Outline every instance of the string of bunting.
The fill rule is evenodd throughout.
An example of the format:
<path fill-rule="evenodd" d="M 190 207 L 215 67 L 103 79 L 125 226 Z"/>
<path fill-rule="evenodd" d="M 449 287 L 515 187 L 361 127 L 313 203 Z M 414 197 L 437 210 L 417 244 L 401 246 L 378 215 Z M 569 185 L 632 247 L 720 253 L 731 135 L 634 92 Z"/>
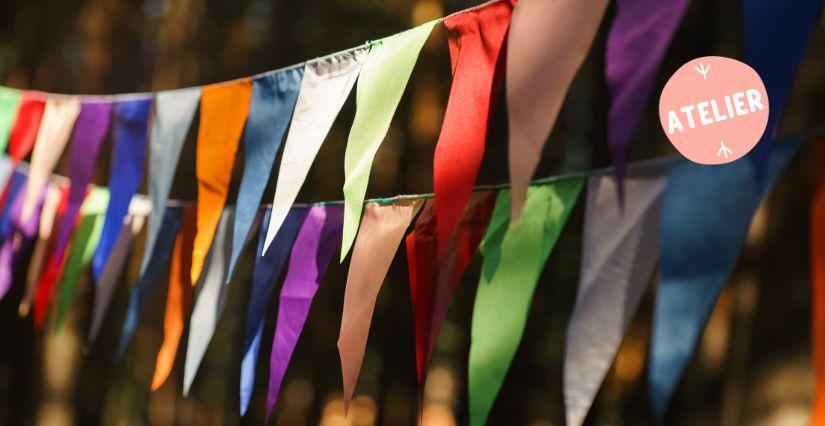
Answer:
<path fill-rule="evenodd" d="M 93 344 L 103 324 L 133 240 L 146 228 L 146 243 L 119 336 L 117 358 L 127 350 L 145 304 L 165 269 L 169 268 L 163 342 L 156 359 L 151 389 L 159 389 L 171 374 L 179 346 L 185 346 L 183 393 L 189 392 L 223 309 L 240 253 L 257 237 L 249 303 L 245 320 L 239 397 L 241 415 L 246 414 L 253 391 L 267 307 L 282 274 L 265 414 L 271 416 L 286 371 L 317 290 L 337 249 L 341 263 L 350 256 L 338 344 L 346 408 L 355 392 L 376 299 L 401 241 L 406 247 L 414 324 L 419 407 L 435 342 L 457 286 L 477 251 L 484 257 L 472 318 L 468 379 L 470 423 L 484 425 L 521 340 L 538 279 L 581 192 L 585 191 L 585 220 L 580 280 L 565 343 L 564 393 L 567 424 L 582 425 L 658 262 L 659 270 L 648 377 L 657 421 L 664 422 L 667 406 L 736 259 L 757 206 L 803 143 L 821 131 L 771 142 L 821 1 L 793 0 L 808 11 L 781 22 L 793 30 L 793 37 L 771 37 L 770 49 L 759 49 L 769 34 L 760 30 L 776 11 L 763 0 L 745 0 L 747 57 L 764 78 L 771 100 L 771 120 L 753 160 L 706 167 L 673 156 L 627 164 L 627 150 L 651 92 L 660 63 L 689 1 L 618 0 L 606 43 L 605 74 L 612 97 L 607 133 L 614 166 L 537 179 L 533 176 L 568 89 L 586 55 L 607 9 L 607 0 L 590 3 L 574 1 L 493 0 L 391 36 L 293 66 L 216 84 L 161 92 L 111 95 L 62 95 L 0 87 L 0 148 L 9 152 L 0 162 L 0 298 L 7 296 L 13 282 L 26 282 L 17 311 L 22 317 L 32 313 L 36 330 L 44 327 L 49 307 L 53 305 L 55 331 L 63 326 L 81 275 L 89 267 L 96 290 L 87 347 Z M 453 79 L 433 162 L 433 193 L 366 199 L 371 166 L 400 102 L 423 45 L 437 24 L 447 29 Z M 356 111 L 345 149 L 343 200 L 307 204 L 295 202 L 319 150 L 352 89 L 356 88 Z M 477 186 L 489 125 L 502 90 L 507 90 L 509 183 Z M 184 141 L 197 115 L 196 159 L 197 203 L 169 199 Z M 113 153 L 106 188 L 90 184 L 100 150 L 109 135 Z M 244 166 L 236 201 L 227 200 L 238 148 L 243 148 Z M 281 156 L 272 203 L 260 205 L 280 150 Z M 65 147 L 69 150 L 68 179 L 53 174 Z M 813 248 L 814 282 L 822 282 L 820 246 Z M 823 297 L 814 296 L 814 312 L 822 312 Z M 148 195 L 136 193 L 146 175 Z M 812 217 L 812 238 L 822 233 Z M 548 44 L 536 52 L 536 39 Z M 180 341 L 189 323 L 187 342 Z"/>

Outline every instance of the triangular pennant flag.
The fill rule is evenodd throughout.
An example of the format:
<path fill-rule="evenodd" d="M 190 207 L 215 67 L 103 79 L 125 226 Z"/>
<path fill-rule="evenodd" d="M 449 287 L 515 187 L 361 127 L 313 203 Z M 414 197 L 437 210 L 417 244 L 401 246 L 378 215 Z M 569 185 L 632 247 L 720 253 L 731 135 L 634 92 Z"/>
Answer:
<path fill-rule="evenodd" d="M 45 107 L 46 102 L 40 95 L 32 92 L 23 92 L 20 97 L 19 104 L 14 125 L 11 130 L 9 137 L 8 146 L 10 156 L 14 167 L 30 153 L 35 142 Z M 4 188 L 0 200 L 0 206 L 4 206 L 10 197 L 8 183 Z"/>
<path fill-rule="evenodd" d="M 134 197 L 129 207 L 129 212 L 125 218 L 120 232 L 106 264 L 99 278 L 95 292 L 92 314 L 92 320 L 86 343 L 87 347 L 93 344 L 101 328 L 122 272 L 125 265 L 134 239 L 141 231 L 152 206 L 150 201 L 143 197 Z"/>
<path fill-rule="evenodd" d="M 659 221 L 661 210 L 661 200 L 665 185 L 664 170 L 658 170 L 652 174 L 632 174 L 625 182 L 625 203 L 623 207 L 616 203 L 617 179 L 612 176 L 594 176 L 588 180 L 580 281 L 576 302 L 569 321 L 565 345 L 564 378 L 564 393 L 567 425 L 581 426 L 588 411 L 621 343 L 626 328 L 637 308 L 657 262 Z"/>
<path fill-rule="evenodd" d="M 770 104 L 768 122 L 764 133 L 758 144 L 753 148 L 750 158 L 756 166 L 756 176 L 761 177 L 767 164 L 773 141 L 783 110 L 789 98 L 796 72 L 806 48 L 812 31 L 819 18 L 822 0 L 790 0 L 786 1 L 764 0 L 742 0 L 743 23 L 745 35 L 745 61 L 759 74 L 765 85 Z"/>
<path fill-rule="evenodd" d="M 356 114 L 348 138 L 344 161 L 345 173 L 344 193 L 345 205 L 341 259 L 343 261 L 355 239 L 361 217 L 368 181 L 373 159 L 389 128 L 393 116 L 400 101 L 420 51 L 435 24 L 434 21 L 372 43 L 369 53 L 358 80 L 356 98 Z"/>
<path fill-rule="evenodd" d="M 503 62 L 499 56 L 506 36 L 513 7 L 507 0 L 499 0 L 478 8 L 448 16 L 443 21 L 449 35 L 449 43 L 453 74 L 453 80 L 443 122 L 434 154 L 433 179 L 436 212 L 438 217 L 437 225 L 438 255 L 443 255 L 471 197 L 472 190 L 484 155 L 489 121 L 493 114 L 503 82 Z"/>
<path fill-rule="evenodd" d="M 12 88 L 0 87 L 0 152 L 4 152 L 8 144 L 9 136 L 17 115 L 17 111 L 20 103 L 20 91 Z"/>
<path fill-rule="evenodd" d="M 279 393 L 283 378 L 304 325 L 313 299 L 335 251 L 340 245 L 343 216 L 343 206 L 339 205 L 322 206 L 316 205 L 310 208 L 298 234 L 291 253 L 287 274 L 282 287 L 279 299 L 276 327 L 271 350 L 270 371 L 266 408 L 266 419 L 270 417 Z"/>
<path fill-rule="evenodd" d="M 197 296 L 191 315 L 184 369 L 183 396 L 187 396 L 224 308 L 228 291 L 229 284 L 226 280 L 228 269 L 229 257 L 231 253 L 232 229 L 234 210 L 228 207 L 221 215 L 215 234 L 215 240 L 211 247 L 204 272 L 199 282 L 200 290 Z"/>
<path fill-rule="evenodd" d="M 196 211 L 194 207 L 184 207 L 182 213 L 182 221 L 179 232 L 176 238 L 172 255 L 163 330 L 164 334 L 162 345 L 158 352 L 151 388 L 154 392 L 162 386 L 171 373 L 183 331 L 185 318 L 188 314 L 194 290 L 191 280 L 191 259 L 196 229 Z"/>
<path fill-rule="evenodd" d="M 659 423 L 663 421 L 670 400 L 719 295 L 727 280 L 735 260 L 746 237 L 751 218 L 767 190 L 778 177 L 800 145 L 799 139 L 777 143 L 767 166 L 764 182 L 760 183 L 755 177 L 755 168 L 749 161 L 736 161 L 732 163 L 710 166 L 685 161 L 669 168 L 663 203 L 660 236 L 660 280 L 655 307 L 650 359 L 648 366 L 650 391 L 653 407 Z"/>
<path fill-rule="evenodd" d="M 57 333 L 61 330 L 67 316 L 69 307 L 73 300 L 74 296 L 81 273 L 90 264 L 92 257 L 100 239 L 104 221 L 104 214 L 109 203 L 110 192 L 104 188 L 96 187 L 91 190 L 80 210 L 81 219 L 73 234 L 69 251 L 59 286 L 60 295 L 55 326 Z"/>
<path fill-rule="evenodd" d="M 345 411 L 351 401 L 363 359 L 373 312 L 379 291 L 403 236 L 411 221 L 422 204 L 420 200 L 394 202 L 393 204 L 366 203 L 364 219 L 356 242 L 348 273 L 344 299 L 344 304 L 339 337 L 337 344 L 342 366 Z"/>
<path fill-rule="evenodd" d="M 69 139 L 76 120 L 80 112 L 80 101 L 74 97 L 61 97 L 48 100 L 45 106 L 33 151 L 28 173 L 28 179 L 25 192 L 20 219 L 25 222 L 33 213 L 38 199 L 42 191 L 62 154 Z"/>
<path fill-rule="evenodd" d="M 486 425 L 489 412 L 504 380 L 522 337 L 534 291 L 543 268 L 566 222 L 583 184 L 583 179 L 573 178 L 546 185 L 529 188 L 521 220 L 516 224 L 510 224 L 510 190 L 503 190 L 499 193 L 489 226 L 480 247 L 484 259 L 473 311 L 469 360 L 469 398 L 470 424 L 475 426 Z"/>
<path fill-rule="evenodd" d="M 270 176 L 275 159 L 295 107 L 303 73 L 303 68 L 295 68 L 257 78 L 253 83 L 252 95 L 249 114 L 244 135 L 244 169 L 238 192 L 233 237 L 231 260 L 227 279 L 231 279 L 238 258 L 251 232 L 252 224 L 258 212 L 262 197 Z"/>
<path fill-rule="evenodd" d="M 458 283 L 476 251 L 488 225 L 495 202 L 495 192 L 491 191 L 473 192 L 464 214 L 447 246 L 443 257 L 439 259 L 438 249 L 436 212 L 432 198 L 426 202 L 416 222 L 414 231 L 407 236 L 406 245 L 416 342 L 416 368 L 419 387 L 419 411 L 423 408 L 421 405 L 428 367 L 438 334 Z"/>
<path fill-rule="evenodd" d="M 122 228 L 124 218 L 127 214 L 132 198 L 140 187 L 143 176 L 146 143 L 152 98 L 121 101 L 114 105 L 113 132 L 113 153 L 108 187 L 112 194 L 106 214 L 101 237 L 92 262 L 92 270 L 95 283 L 100 282 L 100 277 Z"/>
<path fill-rule="evenodd" d="M 81 104 L 81 109 L 73 133 L 70 151 L 69 168 L 70 191 L 66 211 L 58 225 L 55 246 L 52 252 L 63 253 L 77 222 L 77 215 L 86 197 L 99 152 L 106 135 L 109 125 L 112 107 L 111 103 L 97 102 L 85 102 Z"/>
<path fill-rule="evenodd" d="M 293 207 L 288 215 L 271 246 L 263 255 L 256 257 L 252 278 L 252 286 L 246 319 L 244 336 L 243 357 L 241 368 L 240 393 L 240 409 L 241 415 L 245 414 L 254 387 L 255 373 L 267 308 L 274 288 L 288 257 L 297 233 L 308 210 L 304 207 Z M 261 252 L 265 235 L 261 232 L 257 251 Z M 262 223 L 267 225 L 271 213 L 267 210 Z"/>
<path fill-rule="evenodd" d="M 811 285 L 811 319 L 813 364 L 815 383 L 810 422 L 811 426 L 825 424 L 825 335 L 820 331 L 825 329 L 825 140 L 820 138 L 814 141 L 814 150 L 816 157 L 816 171 L 813 197 L 810 209 L 810 245 Z"/>
<path fill-rule="evenodd" d="M 28 315 L 39 289 L 39 284 L 44 265 L 48 257 L 48 253 L 54 240 L 52 230 L 61 216 L 61 207 L 64 211 L 67 205 L 69 190 L 67 186 L 58 186 L 53 184 L 48 186 L 43 206 L 41 210 L 38 234 L 30 259 L 26 275 L 26 289 L 18 307 L 18 314 L 22 317 Z"/>
<path fill-rule="evenodd" d="M 200 120 L 198 134 L 196 160 L 196 170 L 198 185 L 197 228 L 193 252 L 191 276 L 192 282 L 197 282 L 213 239 L 227 196 L 237 149 L 248 113 L 252 86 L 250 80 L 242 80 L 237 82 L 207 86 L 202 89 Z"/>
<path fill-rule="evenodd" d="M 605 76 L 611 99 L 608 117 L 607 137 L 614 169 L 614 173 L 618 180 L 618 190 L 622 191 L 622 180 L 626 172 L 627 153 L 631 141 L 644 114 L 661 62 L 690 0 L 618 0 L 615 4 L 616 12 L 607 37 L 605 57 Z"/>
<path fill-rule="evenodd" d="M 0 240 L 2 244 L 0 248 L 0 300 L 2 300 L 11 286 L 13 278 L 13 272 L 17 263 L 19 254 L 27 252 L 30 245 L 37 233 L 37 227 L 39 223 L 40 213 L 47 188 L 45 185 L 41 190 L 31 214 L 25 220 L 21 218 L 24 202 L 27 194 L 21 191 L 14 197 L 9 206 L 8 210 L 0 224 Z"/>
<path fill-rule="evenodd" d="M 160 229 L 165 209 L 185 139 L 200 101 L 201 87 L 187 89 L 161 92 L 155 93 L 155 99 L 149 146 L 148 177 L 148 191 L 153 207 L 148 220 L 146 239 L 141 264 L 140 277 L 146 272 Z"/>
<path fill-rule="evenodd" d="M 308 62 L 305 66 L 300 89 L 286 139 L 276 184 L 270 223 L 267 228 L 263 251 L 267 250 L 285 219 L 307 177 L 312 163 L 357 79 L 368 52 L 368 46 Z"/>
<path fill-rule="evenodd" d="M 164 210 L 164 215 L 154 249 L 144 274 L 138 277 L 137 281 L 131 289 L 128 307 L 124 318 L 116 355 L 118 359 L 122 356 L 137 326 L 145 303 L 165 269 L 182 219 L 182 208 L 178 206 L 167 206 Z"/>
<path fill-rule="evenodd" d="M 508 154 L 510 179 L 512 186 L 512 215 L 514 223 L 518 222 L 525 200 L 529 183 L 542 156 L 542 150 L 552 130 L 571 82 L 586 56 L 592 43 L 608 4 L 608 0 L 598 0 L 591 2 L 572 0 L 547 1 L 541 0 L 521 0 L 515 5 L 508 35 L 506 81 L 506 95 L 509 127 Z"/>

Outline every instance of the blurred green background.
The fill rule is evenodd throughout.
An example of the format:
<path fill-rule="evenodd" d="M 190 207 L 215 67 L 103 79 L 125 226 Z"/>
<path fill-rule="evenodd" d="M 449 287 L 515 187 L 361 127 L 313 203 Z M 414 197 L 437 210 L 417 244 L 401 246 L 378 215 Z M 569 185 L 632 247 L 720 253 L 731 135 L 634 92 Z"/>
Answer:
<path fill-rule="evenodd" d="M 169 89 L 221 81 L 281 67 L 364 43 L 477 3 L 451 0 L 142 0 L 3 0 L 0 4 L 0 83 L 13 87 L 65 93 L 112 93 Z M 188 399 L 181 397 L 182 349 L 170 380 L 156 392 L 148 391 L 156 354 L 161 342 L 167 277 L 157 282 L 132 343 L 122 361 L 114 361 L 114 349 L 143 244 L 138 240 L 98 341 L 84 350 L 94 290 L 84 276 L 67 328 L 59 335 L 33 333 L 30 318 L 18 318 L 16 309 L 22 287 L 20 280 L 0 305 L 0 424 L 84 425 L 263 424 L 269 353 L 274 326 L 275 300 L 271 300 L 253 400 L 246 418 L 239 418 L 238 388 L 245 310 L 248 301 L 251 252 L 246 252 L 244 269 L 233 280 L 227 305 Z M 745 248 L 675 398 L 668 423 L 680 425 L 806 425 L 812 391 L 807 224 L 813 159 L 808 147 L 794 161 L 755 217 Z M 416 418 L 416 388 L 413 332 L 405 253 L 401 246 L 378 298 L 364 364 L 349 417 L 343 417 L 340 367 L 336 348 L 347 265 L 332 264 L 317 296 L 287 374 L 272 422 L 281 425 L 412 425 Z M 580 199 L 548 263 L 535 294 L 525 336 L 490 418 L 490 425 L 564 425 L 561 373 L 565 325 L 575 297 L 580 257 L 583 203 Z M 407 91 L 373 166 L 368 197 L 432 191 L 432 156 L 449 90 L 450 72 L 444 30 L 436 29 L 422 52 Z M 571 88 L 536 176 L 607 166 L 605 124 L 609 97 L 603 79 L 605 34 L 614 12 L 611 5 L 589 56 Z M 477 257 L 465 275 L 439 337 L 426 392 L 424 418 L 426 425 L 445 426 L 467 424 L 466 366 L 472 305 L 480 263 Z M 654 291 L 652 284 L 587 421 L 591 425 L 650 425 L 645 371 Z M 665 58 L 653 93 L 658 93 L 669 75 L 687 60 L 708 54 L 743 58 L 740 4 L 738 0 L 694 0 Z M 779 134 L 790 135 L 825 123 L 825 31 L 820 20 L 809 44 Z M 299 199 L 305 201 L 341 199 L 343 152 L 354 110 L 351 96 L 326 141 Z M 500 104 L 479 182 L 506 182 L 506 110 Z M 654 95 L 631 151 L 633 160 L 673 154 L 660 129 Z M 174 198 L 195 199 L 194 134 L 189 135 L 173 189 Z M 100 158 L 94 182 L 105 185 L 111 152 L 107 147 Z M 243 156 L 240 152 L 232 185 L 237 186 Z M 66 158 L 62 160 L 57 173 L 66 174 Z"/>

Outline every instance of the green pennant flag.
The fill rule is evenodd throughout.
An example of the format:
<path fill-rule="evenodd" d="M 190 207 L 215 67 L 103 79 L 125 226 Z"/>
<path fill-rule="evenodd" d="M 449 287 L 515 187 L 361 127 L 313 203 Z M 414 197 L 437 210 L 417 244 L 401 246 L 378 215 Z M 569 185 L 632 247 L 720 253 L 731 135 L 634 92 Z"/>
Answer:
<path fill-rule="evenodd" d="M 10 132 L 15 122 L 20 99 L 20 91 L 15 89 L 8 88 L 0 86 L 0 154 L 6 149 Z"/>
<path fill-rule="evenodd" d="M 525 206 L 519 224 L 510 226 L 510 190 L 502 190 L 498 195 L 490 223 L 480 248 L 484 259 L 473 312 L 469 361 L 469 397 L 470 419 L 472 425 L 484 425 L 521 340 L 535 288 L 546 261 L 556 242 L 583 185 L 584 179 L 577 178 L 529 188 Z"/>
<path fill-rule="evenodd" d="M 358 228 L 373 159 L 388 130 L 393 116 L 402 96 L 420 51 L 437 21 L 432 21 L 412 29 L 371 43 L 370 51 L 357 82 L 356 111 L 353 123 L 349 134 L 345 155 L 345 181 L 343 190 L 345 201 L 341 262 L 345 258 L 354 241 Z"/>
<path fill-rule="evenodd" d="M 106 188 L 95 187 L 88 194 L 80 210 L 81 223 L 75 228 L 70 244 L 68 258 L 65 264 L 63 274 L 59 285 L 60 291 L 60 301 L 55 326 L 56 333 L 60 331 L 65 322 L 71 301 L 73 301 L 78 279 L 83 271 L 90 263 L 99 241 L 101 235 L 106 212 L 109 201 L 109 192 Z"/>

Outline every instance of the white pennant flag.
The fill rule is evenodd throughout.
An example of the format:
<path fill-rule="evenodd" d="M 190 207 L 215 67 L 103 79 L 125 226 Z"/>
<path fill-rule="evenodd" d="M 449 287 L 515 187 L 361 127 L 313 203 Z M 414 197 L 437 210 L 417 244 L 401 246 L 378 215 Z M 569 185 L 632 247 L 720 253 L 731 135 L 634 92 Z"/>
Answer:
<path fill-rule="evenodd" d="M 588 186 L 580 283 L 575 306 L 567 329 L 564 368 L 564 395 L 567 425 L 581 425 L 610 366 L 620 345 L 627 326 L 637 308 L 657 261 L 659 220 L 662 196 L 666 181 L 664 170 L 658 170 L 654 175 L 629 175 L 625 181 L 625 204 L 622 208 L 617 197 L 617 185 L 613 176 L 596 176 L 589 179 Z"/>
<path fill-rule="evenodd" d="M 200 287 L 190 318 L 190 329 L 188 339 L 184 369 L 183 395 L 187 396 L 195 376 L 217 325 L 225 304 L 229 284 L 226 280 L 231 253 L 232 237 L 232 225 L 234 221 L 234 208 L 226 208 L 223 212 L 216 230 L 215 236 L 197 286 Z"/>
<path fill-rule="evenodd" d="M 341 53 L 309 62 L 305 66 L 303 78 L 289 130 L 285 143 L 276 185 L 271 216 L 262 252 L 267 250 L 283 223 L 307 176 L 311 166 L 333 123 L 356 81 L 368 52 L 368 46 L 358 49 Z"/>

